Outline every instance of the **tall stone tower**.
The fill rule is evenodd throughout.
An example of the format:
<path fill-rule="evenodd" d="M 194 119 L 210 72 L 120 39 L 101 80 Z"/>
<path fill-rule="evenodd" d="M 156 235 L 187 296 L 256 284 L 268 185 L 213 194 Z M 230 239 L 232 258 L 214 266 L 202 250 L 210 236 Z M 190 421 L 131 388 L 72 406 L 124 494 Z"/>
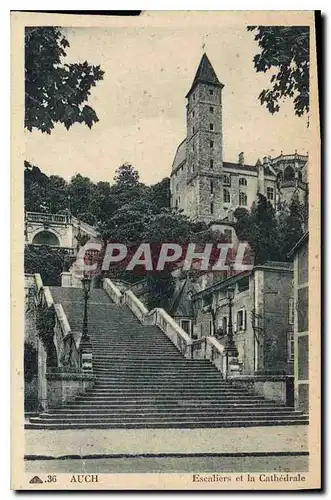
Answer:
<path fill-rule="evenodd" d="M 186 96 L 187 100 L 187 129 L 186 150 L 187 172 L 187 195 L 190 200 L 193 211 L 192 215 L 194 219 L 209 222 L 222 217 L 223 195 L 223 149 L 222 126 L 222 94 L 223 84 L 219 81 L 213 68 L 206 54 L 203 55 L 191 87 Z"/>

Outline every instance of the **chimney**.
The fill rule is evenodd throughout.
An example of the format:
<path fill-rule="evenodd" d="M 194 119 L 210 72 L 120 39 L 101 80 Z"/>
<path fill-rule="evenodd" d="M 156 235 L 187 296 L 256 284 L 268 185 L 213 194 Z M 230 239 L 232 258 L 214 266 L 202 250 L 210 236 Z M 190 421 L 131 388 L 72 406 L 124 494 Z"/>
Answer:
<path fill-rule="evenodd" d="M 263 157 L 263 165 L 267 165 L 269 163 L 270 159 L 268 156 L 264 156 L 266 157 Z"/>
<path fill-rule="evenodd" d="M 238 156 L 238 162 L 240 165 L 244 165 L 244 152 L 240 152 Z"/>

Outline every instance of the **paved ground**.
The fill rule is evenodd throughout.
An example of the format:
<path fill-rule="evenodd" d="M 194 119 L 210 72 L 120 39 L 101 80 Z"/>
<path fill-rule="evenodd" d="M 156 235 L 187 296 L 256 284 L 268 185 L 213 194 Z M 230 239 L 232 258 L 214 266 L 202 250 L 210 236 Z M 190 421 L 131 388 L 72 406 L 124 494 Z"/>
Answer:
<path fill-rule="evenodd" d="M 301 425 L 297 426 L 280 426 L 235 428 L 203 429 L 131 429 L 127 430 L 115 429 L 57 430 L 25 430 L 25 455 L 56 458 L 70 455 L 85 457 L 92 455 L 101 455 L 105 456 L 124 454 L 130 455 L 168 453 L 185 453 L 189 454 L 204 453 L 247 453 L 262 452 L 266 453 L 283 452 L 302 452 L 307 451 L 307 426 Z"/>
<path fill-rule="evenodd" d="M 189 457 L 181 458 L 175 457 L 149 458 L 118 458 L 74 460 L 69 459 L 65 460 L 34 460 L 25 462 L 25 468 L 27 472 L 42 473 L 110 473 L 170 473 L 189 472 L 193 473 L 214 472 L 308 472 L 308 456 L 275 456 L 251 457 Z"/>

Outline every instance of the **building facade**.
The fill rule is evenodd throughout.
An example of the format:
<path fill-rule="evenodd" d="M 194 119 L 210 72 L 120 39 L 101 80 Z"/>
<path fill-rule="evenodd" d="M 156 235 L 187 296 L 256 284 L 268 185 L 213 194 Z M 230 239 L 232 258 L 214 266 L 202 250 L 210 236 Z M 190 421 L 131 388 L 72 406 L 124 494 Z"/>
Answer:
<path fill-rule="evenodd" d="M 293 258 L 294 278 L 294 292 L 293 296 L 294 306 L 294 357 L 295 361 L 294 370 L 294 385 L 295 405 L 297 409 L 308 413 L 309 409 L 309 328 L 308 316 L 309 314 L 308 303 L 309 290 L 308 255 L 308 232 L 307 231 L 290 253 Z"/>
<path fill-rule="evenodd" d="M 283 202 L 289 203 L 294 194 L 298 195 L 300 202 L 304 201 L 307 189 L 307 166 L 308 156 L 296 153 L 286 155 L 282 153 L 275 158 L 264 156 L 263 161 L 257 160 L 255 165 L 246 165 L 243 151 L 239 153 L 237 162 L 223 161 L 222 90 L 224 86 L 219 80 L 206 54 L 204 54 L 201 60 L 191 87 L 187 95 L 186 118 L 187 135 L 183 142 L 178 146 L 172 166 L 170 189 L 171 189 L 171 206 L 182 210 L 192 219 L 209 223 L 225 219 L 239 206 L 250 209 L 258 193 L 264 194 L 276 209 Z"/>
<path fill-rule="evenodd" d="M 93 227 L 86 223 L 81 221 L 69 214 L 59 214 L 32 212 L 25 212 L 25 244 L 40 245 L 48 245 L 54 247 L 66 247 L 64 248 L 75 250 L 82 236 L 90 241 L 98 241 L 98 233 Z"/>
<path fill-rule="evenodd" d="M 246 271 L 235 275 L 205 288 L 193 295 L 193 308 L 196 313 L 194 331 L 197 338 L 202 338 L 206 336 L 215 335 L 221 343 L 225 344 L 228 331 L 229 319 L 229 303 L 227 297 L 227 288 L 234 287 L 234 298 L 231 314 L 233 326 L 234 338 L 239 354 L 239 362 L 242 375 L 251 376 L 262 374 L 267 375 L 293 375 L 294 353 L 293 332 L 294 314 L 293 291 L 293 272 L 291 263 L 277 262 L 266 262 L 265 264 L 255 266 L 252 271 Z"/>

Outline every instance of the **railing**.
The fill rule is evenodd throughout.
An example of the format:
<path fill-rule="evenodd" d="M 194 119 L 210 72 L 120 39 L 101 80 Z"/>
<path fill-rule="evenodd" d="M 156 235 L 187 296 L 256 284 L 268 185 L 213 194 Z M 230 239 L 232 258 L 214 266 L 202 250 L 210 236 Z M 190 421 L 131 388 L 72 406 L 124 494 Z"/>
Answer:
<path fill-rule="evenodd" d="M 94 227 L 87 223 L 76 218 L 77 217 L 72 216 L 71 219 L 73 226 L 76 228 L 80 227 L 82 231 L 89 235 L 93 237 L 97 237 L 98 235 L 98 233 Z"/>
<path fill-rule="evenodd" d="M 48 245 L 46 246 L 50 246 L 54 249 L 60 250 L 59 251 L 61 252 L 63 257 L 67 257 L 65 256 L 71 257 L 75 256 L 77 252 L 76 249 L 76 248 L 71 247 L 67 247 L 61 246 L 61 247 L 53 245 Z M 44 244 L 34 243 L 25 243 L 25 246 L 32 249 L 38 247 L 45 246 Z"/>
<path fill-rule="evenodd" d="M 226 376 L 225 369 L 225 362 L 226 362 L 224 354 L 224 346 L 217 341 L 215 337 L 210 336 L 206 338 L 205 349 L 205 359 L 209 359 L 222 374 L 224 378 Z"/>
<path fill-rule="evenodd" d="M 103 281 L 103 287 L 106 292 L 113 302 L 117 304 L 121 304 L 123 295 L 120 291 L 115 285 L 109 278 L 105 278 Z"/>
<path fill-rule="evenodd" d="M 193 359 L 207 359 L 220 371 L 224 378 L 226 378 L 226 361 L 224 351 L 224 347 L 215 337 L 211 336 L 207 336 L 200 339 L 193 341 L 192 351 L 192 355 Z"/>
<path fill-rule="evenodd" d="M 131 290 L 127 290 L 123 294 L 109 278 L 105 278 L 103 281 L 103 287 L 109 296 L 115 303 L 128 306 L 128 307 L 139 320 L 142 323 L 146 325 L 156 325 L 165 333 L 182 354 L 185 358 L 192 358 L 192 346 L 193 342 L 191 338 L 174 320 L 164 309 L 156 308 L 149 312 L 145 306 Z"/>
<path fill-rule="evenodd" d="M 71 216 L 67 214 L 56 214 L 44 213 L 32 212 L 28 212 L 27 211 L 26 216 L 27 221 L 31 222 L 42 223 L 51 223 L 70 224 L 71 222 Z"/>
<path fill-rule="evenodd" d="M 298 179 L 291 179 L 287 180 L 282 180 L 280 184 L 281 189 L 282 188 L 291 187 L 295 187 L 297 186 L 301 188 L 302 189 L 306 189 L 307 187 L 306 183 Z"/>
<path fill-rule="evenodd" d="M 192 358 L 192 348 L 193 342 L 191 338 L 174 320 L 165 310 L 160 308 L 156 308 L 149 313 L 149 315 L 154 315 L 155 317 L 154 324 L 158 326 L 168 337 L 182 354 L 185 358 Z"/>
<path fill-rule="evenodd" d="M 54 307 L 55 318 L 54 335 L 53 339 L 57 356 L 57 364 L 59 367 L 64 366 L 71 366 L 78 367 L 80 363 L 80 359 L 78 347 L 73 337 L 68 320 L 61 304 L 55 304 L 51 293 L 48 287 L 44 286 L 40 274 L 34 274 L 35 282 L 35 288 L 36 304 L 37 306 L 44 305 L 48 308 Z"/>
<path fill-rule="evenodd" d="M 277 157 L 272 159 L 271 162 L 272 165 L 278 161 L 281 160 L 285 162 L 287 161 L 296 160 L 300 160 L 304 161 L 308 160 L 308 155 L 290 154 L 288 155 L 280 155 Z"/>
<path fill-rule="evenodd" d="M 144 323 L 145 318 L 149 313 L 148 309 L 145 306 L 135 295 L 131 290 L 128 290 L 124 292 L 123 297 L 123 303 L 126 304 L 136 317 L 143 323 Z"/>

